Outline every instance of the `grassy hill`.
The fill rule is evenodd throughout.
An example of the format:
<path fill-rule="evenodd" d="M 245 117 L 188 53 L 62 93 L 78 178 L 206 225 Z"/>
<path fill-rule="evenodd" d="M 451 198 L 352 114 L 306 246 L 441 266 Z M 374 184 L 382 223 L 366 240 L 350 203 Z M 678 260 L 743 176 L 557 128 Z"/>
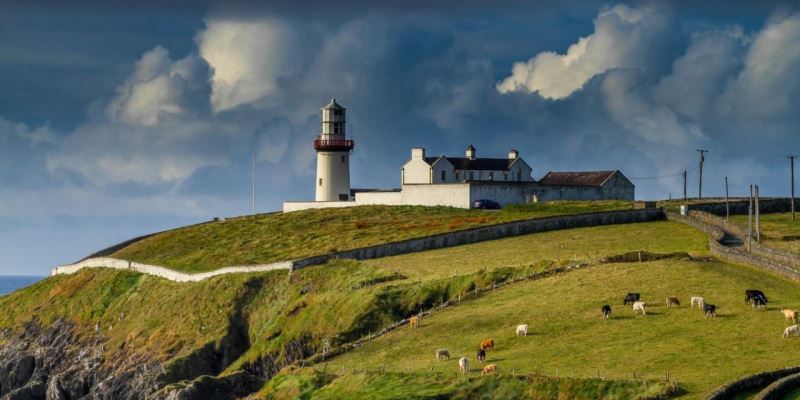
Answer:
<path fill-rule="evenodd" d="M 204 224 L 173 230 L 152 236 L 123 248 L 110 256 L 122 259 L 163 266 L 186 272 L 202 272 L 226 266 L 267 263 L 297 259 L 344 250 L 492 224 L 558 215 L 625 209 L 631 209 L 631 203 L 618 201 L 586 202 L 570 201 L 511 206 L 498 211 L 469 210 L 446 207 L 384 206 L 366 206 L 335 209 L 313 210 L 285 214 L 278 213 L 236 218 L 214 223 Z"/>
<path fill-rule="evenodd" d="M 0 299 L 0 346 L 31 323 L 46 326 L 60 319 L 72 321 L 77 337 L 101 337 L 105 363 L 111 366 L 124 359 L 156 360 L 164 366 L 170 388 L 186 387 L 192 380 L 221 383 L 245 372 L 272 380 L 251 389 L 254 398 L 344 398 L 441 397 L 598 398 L 621 399 L 667 392 L 671 386 L 658 383 L 667 370 L 689 392 L 686 398 L 699 398 L 714 387 L 743 374 L 792 364 L 798 341 L 780 339 L 784 322 L 777 308 L 800 306 L 797 284 L 748 268 L 707 260 L 706 236 L 682 225 L 665 221 L 554 231 L 363 262 L 341 261 L 297 271 L 227 275 L 195 283 L 177 283 L 131 272 L 99 269 L 52 277 Z M 168 244 L 152 243 L 139 249 L 148 249 L 152 261 L 199 257 L 216 266 L 217 244 L 229 246 L 241 230 L 260 233 L 292 248 L 276 248 L 261 255 L 291 259 L 328 250 L 309 238 L 332 244 L 338 233 L 360 243 L 396 240 L 409 233 L 390 224 L 411 224 L 419 228 L 414 234 L 450 229 L 449 224 L 482 224 L 551 213 L 576 212 L 577 203 L 565 208 L 507 210 L 503 212 L 404 208 L 385 210 L 388 216 L 382 219 L 379 208 L 345 209 L 351 218 L 306 227 L 297 213 L 299 237 L 288 239 L 275 232 L 293 232 L 288 221 L 276 226 L 269 215 L 185 229 L 192 241 L 174 231 L 164 234 Z M 327 342 L 334 351 L 411 315 L 457 297 L 461 293 L 463 303 L 434 313 L 416 331 L 403 327 L 320 364 L 302 367 L 295 362 L 321 352 Z M 456 358 L 467 354 L 475 368 L 474 349 L 479 339 L 495 337 L 498 347 L 489 357 L 502 369 L 499 379 L 457 375 Z M 697 293 L 720 306 L 718 319 L 706 321 L 697 310 L 664 308 L 665 296 L 679 296 L 684 302 Z M 658 253 L 686 252 L 701 259 L 682 258 L 640 263 L 603 263 L 606 257 L 640 250 Z M 525 280 L 473 297 L 469 293 L 576 261 L 592 263 L 590 267 L 533 281 Z M 651 315 L 634 317 L 618 304 L 627 291 L 637 291 L 654 304 Z M 753 287 L 765 290 L 773 302 L 770 310 L 754 312 L 742 302 L 742 290 Z M 615 318 L 604 323 L 598 316 L 600 304 L 613 304 Z M 434 362 L 435 348 L 448 347 L 455 360 Z M 517 323 L 529 323 L 532 334 L 525 339 L 513 335 Z M 631 381 L 633 369 L 646 380 Z M 232 258 L 218 264 L 241 263 Z M 360 237 L 361 228 L 373 233 Z M 599 371 L 607 380 L 595 379 Z M 261 249 L 248 241 L 254 252 Z"/>
<path fill-rule="evenodd" d="M 800 213 L 797 213 L 798 220 L 792 222 L 791 213 L 770 213 L 760 215 L 761 238 L 764 243 L 777 248 L 781 248 L 790 251 L 800 253 Z M 738 224 L 746 229 L 748 225 L 748 215 L 734 215 L 730 218 Z"/>
<path fill-rule="evenodd" d="M 455 359 L 464 355 L 474 360 L 477 343 L 484 338 L 495 338 L 497 349 L 490 353 L 487 362 L 497 363 L 504 372 L 533 373 L 561 376 L 593 377 L 598 374 L 615 379 L 631 378 L 634 371 L 646 378 L 657 379 L 669 371 L 690 393 L 686 398 L 699 398 L 717 386 L 747 373 L 775 369 L 795 363 L 799 339 L 784 340 L 781 335 L 787 325 L 778 310 L 783 307 L 799 308 L 800 294 L 795 284 L 752 269 L 713 261 L 664 260 L 652 262 L 602 265 L 538 281 L 527 281 L 444 310 L 424 319 L 419 329 L 405 328 L 376 339 L 364 346 L 332 361 L 334 370 L 340 364 L 345 368 L 385 366 L 390 372 L 399 370 L 449 372 L 456 368 L 458 361 L 436 362 L 433 355 L 437 348 L 448 348 Z M 759 288 L 768 293 L 772 302 L 766 311 L 754 311 L 743 302 L 743 291 L 748 288 Z M 651 306 L 647 316 L 634 316 L 630 308 L 621 306 L 621 298 L 629 291 L 638 291 Z M 705 319 L 700 311 L 688 308 L 689 296 L 701 295 L 719 307 L 717 319 Z M 599 315 L 600 305 L 608 303 L 614 308 L 613 318 L 605 322 Z M 678 296 L 683 303 L 681 308 L 666 308 L 663 300 L 668 296 Z M 520 323 L 530 324 L 529 337 L 516 337 L 514 329 Z"/>

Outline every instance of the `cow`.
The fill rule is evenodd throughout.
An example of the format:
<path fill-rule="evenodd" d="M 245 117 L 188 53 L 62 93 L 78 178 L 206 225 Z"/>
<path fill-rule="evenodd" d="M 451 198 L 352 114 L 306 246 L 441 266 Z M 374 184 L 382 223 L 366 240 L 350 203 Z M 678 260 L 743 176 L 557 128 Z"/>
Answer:
<path fill-rule="evenodd" d="M 753 298 L 762 297 L 765 303 L 769 302 L 768 301 L 768 300 L 764 293 L 760 290 L 753 289 L 749 289 L 745 291 L 745 303 L 751 303 Z"/>
<path fill-rule="evenodd" d="M 632 304 L 640 300 L 640 294 L 638 293 L 628 293 L 625 297 L 623 303 L 623 305 Z"/>
<path fill-rule="evenodd" d="M 466 357 L 461 357 L 459 360 L 459 372 L 466 374 L 469 372 L 468 362 L 468 358 Z"/>
<path fill-rule="evenodd" d="M 497 373 L 497 365 L 495 364 L 488 364 L 490 365 L 486 365 L 483 369 L 481 375 L 493 374 Z"/>
<path fill-rule="evenodd" d="M 646 315 L 646 309 L 647 303 L 641 301 L 637 301 L 633 303 L 633 311 L 635 315 L 637 311 L 641 311 L 643 315 Z"/>
<path fill-rule="evenodd" d="M 412 328 L 417 328 L 419 324 L 419 318 L 418 316 L 414 316 L 409 319 L 409 326 Z"/>
<path fill-rule="evenodd" d="M 759 296 L 752 298 L 751 300 L 751 304 L 753 308 L 754 309 L 761 308 L 765 308 L 766 306 L 766 301 L 763 297 Z"/>
<path fill-rule="evenodd" d="M 780 310 L 784 316 L 785 320 L 792 320 L 793 324 L 797 322 L 797 313 L 799 313 L 795 310 L 787 309 Z"/>
<path fill-rule="evenodd" d="M 610 317 L 611 311 L 611 306 L 607 304 L 604 304 L 601 309 L 602 315 L 604 319 L 608 319 Z"/>
<path fill-rule="evenodd" d="M 680 306 L 680 302 L 678 298 L 672 297 L 667 297 L 666 300 L 666 305 L 668 308 L 672 306 L 676 306 L 678 307 Z"/>
<path fill-rule="evenodd" d="M 800 326 L 799 326 L 795 324 L 790 326 L 786 328 L 785 329 L 783 333 L 783 338 L 787 338 L 794 334 L 794 336 L 800 336 Z"/>
<path fill-rule="evenodd" d="M 528 330 L 528 325 L 526 324 L 521 324 L 516 327 L 516 335 L 519 336 L 527 336 Z"/>
<path fill-rule="evenodd" d="M 484 349 L 478 349 L 477 352 L 476 357 L 478 361 L 482 363 L 485 362 L 486 357 L 486 353 Z"/>
<path fill-rule="evenodd" d="M 448 350 L 446 349 L 437 349 L 436 352 L 436 356 L 437 360 L 441 361 L 442 360 L 449 360 L 450 358 L 450 354 Z"/>
<path fill-rule="evenodd" d="M 485 339 L 480 342 L 479 348 L 482 350 L 493 350 L 494 344 L 494 340 L 492 339 Z"/>
<path fill-rule="evenodd" d="M 716 315 L 716 306 L 712 304 L 704 304 L 704 309 L 703 307 L 704 315 L 707 319 L 709 317 L 714 318 Z"/>
<path fill-rule="evenodd" d="M 691 297 L 691 308 L 694 308 L 695 305 L 699 306 L 697 307 L 702 310 L 705 303 L 704 299 L 703 298 L 698 296 L 693 296 L 695 297 Z"/>

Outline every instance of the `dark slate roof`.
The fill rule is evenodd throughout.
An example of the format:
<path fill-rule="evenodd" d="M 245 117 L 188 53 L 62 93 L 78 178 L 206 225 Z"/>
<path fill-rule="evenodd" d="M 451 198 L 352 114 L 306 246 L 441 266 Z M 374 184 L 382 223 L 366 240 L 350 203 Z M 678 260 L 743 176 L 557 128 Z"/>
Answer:
<path fill-rule="evenodd" d="M 472 159 L 460 157 L 444 157 L 458 170 L 508 170 L 513 161 L 506 158 L 478 158 Z M 425 157 L 425 161 L 430 165 L 433 165 L 440 157 Z"/>
<path fill-rule="evenodd" d="M 539 184 L 546 185 L 569 186 L 588 186 L 601 187 L 615 174 L 620 171 L 598 171 L 576 172 L 554 172 L 552 171 L 547 173 L 544 177 L 539 180 Z"/>
<path fill-rule="evenodd" d="M 335 98 L 332 98 L 329 104 L 322 108 L 323 110 L 326 109 L 336 109 L 345 110 L 345 108 L 340 105 L 336 102 Z"/>

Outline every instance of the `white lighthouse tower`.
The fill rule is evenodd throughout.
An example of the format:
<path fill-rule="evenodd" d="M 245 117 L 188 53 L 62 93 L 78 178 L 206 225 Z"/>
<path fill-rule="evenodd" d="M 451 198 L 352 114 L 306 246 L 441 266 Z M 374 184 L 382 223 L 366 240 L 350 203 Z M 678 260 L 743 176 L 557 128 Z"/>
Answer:
<path fill-rule="evenodd" d="M 314 147 L 317 152 L 317 160 L 316 201 L 346 201 L 351 200 L 350 191 L 349 156 L 354 146 L 354 141 L 347 139 L 345 127 L 346 123 L 346 109 L 333 100 L 322 109 L 321 134 L 314 140 Z"/>

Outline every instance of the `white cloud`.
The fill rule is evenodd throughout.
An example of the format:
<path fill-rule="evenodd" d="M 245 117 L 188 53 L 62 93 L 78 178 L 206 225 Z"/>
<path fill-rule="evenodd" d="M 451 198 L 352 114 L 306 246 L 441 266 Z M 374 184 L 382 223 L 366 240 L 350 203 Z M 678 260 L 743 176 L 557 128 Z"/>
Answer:
<path fill-rule="evenodd" d="M 292 32 L 286 23 L 276 19 L 245 20 L 212 18 L 207 20 L 205 29 L 197 35 L 197 41 L 201 57 L 207 61 L 213 70 L 211 102 L 215 111 L 227 110 L 242 104 L 247 104 L 276 93 L 278 78 L 296 73 L 295 52 L 300 50 Z"/>
<path fill-rule="evenodd" d="M 190 55 L 173 63 L 167 50 L 160 46 L 156 46 L 152 50 L 145 52 L 136 64 L 133 74 L 121 85 L 117 88 L 117 94 L 107 106 L 106 111 L 110 118 L 130 124 L 151 127 L 158 125 L 160 121 L 174 117 L 193 115 L 207 107 L 202 106 L 208 102 L 208 69 L 204 62 L 195 56 Z"/>
<path fill-rule="evenodd" d="M 577 42 L 571 45 L 563 55 L 548 51 L 542 52 L 525 62 L 514 63 L 511 75 L 497 84 L 497 90 L 501 93 L 520 91 L 535 92 L 547 99 L 563 99 L 580 89 L 593 77 L 606 71 L 617 68 L 646 68 L 656 65 L 660 59 L 657 55 L 666 51 L 664 43 L 672 36 L 673 21 L 670 13 L 655 7 L 632 8 L 625 5 L 618 5 L 600 13 L 595 20 L 595 32 L 588 36 L 580 38 Z"/>

